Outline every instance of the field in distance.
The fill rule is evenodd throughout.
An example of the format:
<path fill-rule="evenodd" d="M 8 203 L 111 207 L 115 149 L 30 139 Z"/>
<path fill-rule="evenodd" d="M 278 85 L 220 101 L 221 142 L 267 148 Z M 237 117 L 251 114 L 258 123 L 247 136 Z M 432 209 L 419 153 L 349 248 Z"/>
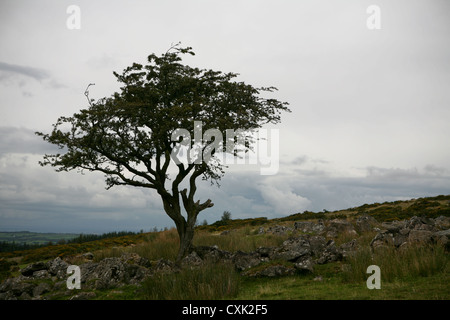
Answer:
<path fill-rule="evenodd" d="M 66 240 L 64 241 L 70 240 L 79 236 L 79 234 L 63 233 L 41 233 L 25 231 L 11 232 L 0 232 L 0 242 L 10 242 L 32 244 L 37 245 L 41 245 L 46 244 L 49 242 L 56 243 L 61 240 Z"/>

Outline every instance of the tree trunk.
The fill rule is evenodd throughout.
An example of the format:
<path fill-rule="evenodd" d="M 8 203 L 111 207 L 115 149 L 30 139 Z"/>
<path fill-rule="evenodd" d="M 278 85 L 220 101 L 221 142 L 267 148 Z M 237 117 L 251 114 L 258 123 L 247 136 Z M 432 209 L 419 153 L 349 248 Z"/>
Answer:
<path fill-rule="evenodd" d="M 209 199 L 201 205 L 199 201 L 195 202 L 191 199 L 188 199 L 186 195 L 187 192 L 185 188 L 182 193 L 184 207 L 187 213 L 187 222 L 181 213 L 181 208 L 179 204 L 178 198 L 172 197 L 167 197 L 164 192 L 161 193 L 163 201 L 164 209 L 168 215 L 175 223 L 179 237 L 179 249 L 176 260 L 176 263 L 180 263 L 184 257 L 191 253 L 193 246 L 193 239 L 197 217 L 200 211 L 213 206 L 213 203 Z M 191 197 L 193 199 L 193 193 Z"/>
<path fill-rule="evenodd" d="M 193 246 L 194 228 L 190 227 L 188 223 L 184 223 L 184 226 L 180 227 L 177 226 L 177 229 L 179 237 L 179 249 L 176 260 L 177 263 L 180 263 L 183 258 L 189 254 L 192 250 Z"/>

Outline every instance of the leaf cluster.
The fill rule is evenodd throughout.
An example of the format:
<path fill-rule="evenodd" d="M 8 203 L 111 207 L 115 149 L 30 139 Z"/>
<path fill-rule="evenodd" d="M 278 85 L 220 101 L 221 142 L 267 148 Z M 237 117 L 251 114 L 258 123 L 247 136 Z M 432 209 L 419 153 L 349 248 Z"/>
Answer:
<path fill-rule="evenodd" d="M 289 111 L 286 103 L 273 99 L 260 98 L 261 93 L 275 91 L 274 87 L 256 88 L 243 82 L 232 81 L 238 74 L 196 68 L 181 64 L 183 54 L 195 55 L 191 47 L 183 48 L 175 46 L 160 56 L 154 54 L 148 55 L 148 65 L 134 63 L 120 73 L 114 72 L 115 77 L 122 85 L 119 92 L 115 92 L 112 96 L 90 101 L 90 106 L 69 117 L 61 116 L 53 126 L 53 131 L 48 134 L 35 132 L 46 141 L 59 147 L 64 153 L 45 155 L 40 164 L 56 167 L 58 171 L 80 170 L 99 171 L 105 173 L 107 188 L 117 185 L 129 185 L 152 188 L 164 193 L 172 152 L 179 147 L 182 139 L 172 141 L 171 134 L 178 128 L 186 128 L 193 137 L 195 128 L 194 121 L 201 121 L 204 131 L 213 128 L 223 132 L 227 129 L 239 129 L 245 132 L 256 129 L 267 123 L 279 123 L 281 111 Z M 224 173 L 222 163 L 202 161 L 188 164 L 178 163 L 178 173 L 174 182 L 176 192 L 179 183 L 190 174 L 194 179 L 202 175 L 205 179 L 218 180 Z M 231 151 L 226 147 L 230 143 L 236 143 L 235 137 L 230 141 L 224 140 L 220 145 L 221 151 Z M 248 140 L 241 147 L 246 150 L 251 148 Z M 208 141 L 202 140 L 202 147 L 206 146 Z"/>

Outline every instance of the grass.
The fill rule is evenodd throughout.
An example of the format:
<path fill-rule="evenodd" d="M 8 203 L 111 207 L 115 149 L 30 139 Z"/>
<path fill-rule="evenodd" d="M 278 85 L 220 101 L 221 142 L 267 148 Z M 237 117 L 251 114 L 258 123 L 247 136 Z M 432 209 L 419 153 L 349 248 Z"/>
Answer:
<path fill-rule="evenodd" d="M 420 277 L 411 279 L 397 280 L 393 282 L 382 282 L 381 289 L 368 289 L 366 285 L 366 281 L 358 282 L 346 283 L 338 276 L 327 278 L 321 281 L 315 281 L 312 277 L 302 276 L 293 276 L 275 279 L 248 279 L 242 284 L 242 288 L 239 294 L 235 299 L 241 300 L 446 300 L 450 299 L 450 294 L 448 286 L 449 277 L 444 277 L 440 274 L 427 277 Z"/>
<path fill-rule="evenodd" d="M 219 299 L 260 300 L 280 299 L 285 300 L 336 300 L 397 299 L 401 300 L 420 299 L 450 299 L 450 292 L 449 288 L 450 272 L 449 256 L 441 246 L 411 246 L 400 249 L 386 248 L 372 252 L 369 243 L 374 234 L 368 233 L 358 237 L 361 249 L 344 261 L 315 266 L 314 274 L 304 275 L 300 274 L 278 278 L 247 278 L 240 275 L 229 265 L 207 265 L 191 270 L 185 270 L 175 274 L 161 274 L 148 279 L 142 284 L 142 288 L 133 294 L 120 291 L 115 295 L 102 294 L 98 298 L 111 299 L 130 296 L 134 299 L 193 300 L 200 299 L 215 300 Z M 195 238 L 195 245 L 218 245 L 220 249 L 231 251 L 251 251 L 260 246 L 279 246 L 287 236 L 263 235 L 256 234 L 252 228 L 242 228 L 223 236 L 208 232 L 198 232 Z M 176 230 L 172 229 L 152 236 L 148 241 L 127 250 L 152 260 L 162 258 L 171 259 L 175 257 L 178 244 Z M 369 276 L 366 272 L 368 265 L 379 265 L 381 272 L 381 289 L 367 289 L 366 282 Z M 115 248 L 104 250 L 102 257 L 119 255 L 124 251 Z M 343 234 L 335 242 L 343 243 L 349 240 L 348 235 Z M 315 280 L 318 276 L 322 277 L 320 281 Z"/>
<path fill-rule="evenodd" d="M 345 300 L 450 300 L 450 272 L 449 255 L 440 247 L 410 247 L 398 252 L 388 248 L 374 253 L 364 249 L 345 261 L 332 263 L 324 265 L 316 265 L 314 274 L 304 275 L 298 275 L 274 279 L 245 279 L 242 284 L 240 293 L 235 299 L 253 300 Z M 381 289 L 367 289 L 366 279 L 371 275 L 366 273 L 367 267 L 372 264 L 379 265 L 381 272 Z"/>
<path fill-rule="evenodd" d="M 182 269 L 179 273 L 171 274 L 167 274 L 161 273 L 147 279 L 142 284 L 141 294 L 143 299 L 152 300 L 210 300 L 229 299 L 236 296 L 240 289 L 241 277 L 234 269 L 234 265 L 230 264 L 221 263 L 219 264 L 206 264 L 200 267 L 192 269 Z"/>
<path fill-rule="evenodd" d="M 390 282 L 396 281 L 398 279 L 425 277 L 443 273 L 448 275 L 449 269 L 449 257 L 442 246 L 408 246 L 410 247 L 397 249 L 393 248 L 378 248 L 373 254 L 368 246 L 359 250 L 352 256 L 348 258 L 348 267 L 344 275 L 344 279 L 348 282 L 355 282 L 362 281 L 367 278 L 366 270 L 369 265 L 378 265 L 382 271 L 383 280 Z"/>
<path fill-rule="evenodd" d="M 229 264 L 209 264 L 172 274 L 159 274 L 149 278 L 139 286 L 126 286 L 110 290 L 97 290 L 95 299 L 122 300 L 140 299 L 189 300 L 201 299 L 210 300 L 224 299 L 253 300 L 281 299 L 286 300 L 307 300 L 397 299 L 401 300 L 424 299 L 450 300 L 450 273 L 449 254 L 440 246 L 408 246 L 400 249 L 386 248 L 373 252 L 369 245 L 376 233 L 372 231 L 359 235 L 343 233 L 334 239 L 337 246 L 356 238 L 360 249 L 353 255 L 343 261 L 314 266 L 314 274 L 304 274 L 275 278 L 251 278 L 242 276 Z M 0 278 L 8 276 L 12 269 L 25 266 L 28 262 L 49 259 L 58 256 L 64 257 L 73 256 L 89 251 L 94 252 L 94 261 L 97 262 L 107 257 L 119 257 L 125 252 L 136 253 L 152 262 L 161 259 L 175 260 L 179 244 L 178 235 L 175 229 L 169 230 L 95 241 L 79 244 L 53 246 L 15 254 L 9 253 L 0 258 Z M 274 224 L 284 224 L 292 226 L 294 221 L 305 218 L 304 213 L 273 221 L 259 218 L 252 223 L 251 219 L 237 221 L 228 225 L 199 228 L 194 236 L 194 246 L 209 246 L 216 245 L 222 250 L 234 252 L 239 250 L 249 252 L 261 247 L 279 247 L 290 235 L 259 234 L 258 230 L 262 224 L 266 228 Z M 428 216 L 447 212 L 450 202 L 450 196 L 440 196 L 433 198 L 363 206 L 348 210 L 347 219 L 356 217 L 363 212 L 384 218 L 380 221 L 396 220 L 395 214 L 409 215 L 423 209 Z M 381 271 L 381 289 L 367 289 L 366 282 L 369 276 L 366 272 L 368 265 L 378 265 Z M 223 229 L 229 230 L 228 234 L 220 235 Z M 344 214 L 341 212 L 334 212 L 332 217 Z M 308 213 L 313 219 L 317 218 L 316 214 Z M 325 218 L 329 213 L 321 213 Z"/>

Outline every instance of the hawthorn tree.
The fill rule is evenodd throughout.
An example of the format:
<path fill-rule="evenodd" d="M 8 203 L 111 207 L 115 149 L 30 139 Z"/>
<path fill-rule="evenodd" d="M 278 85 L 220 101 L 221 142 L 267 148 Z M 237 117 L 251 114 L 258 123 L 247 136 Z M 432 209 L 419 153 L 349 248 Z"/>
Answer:
<path fill-rule="evenodd" d="M 160 195 L 165 212 L 175 222 L 180 242 L 177 258 L 178 262 L 191 251 L 195 225 L 199 212 L 214 205 L 210 199 L 203 202 L 194 199 L 196 193 L 198 178 L 217 182 L 224 174 L 225 165 L 219 161 L 210 161 L 219 150 L 237 157 L 236 150 L 250 151 L 252 136 L 247 133 L 269 123 L 279 123 L 281 111 L 289 111 L 286 102 L 259 97 L 261 93 L 275 91 L 274 87 L 256 88 L 243 82 L 232 81 L 238 74 L 189 67 L 181 63 L 183 54 L 195 55 L 191 47 L 180 48 L 177 44 L 160 56 L 154 54 L 148 55 L 148 65 L 134 63 L 120 74 L 114 72 L 115 77 L 123 86 L 111 96 L 94 101 L 88 97 L 89 106 L 70 117 L 60 116 L 49 134 L 37 132 L 44 140 L 59 147 L 61 153 L 45 155 L 39 165 L 56 167 L 57 172 L 73 170 L 101 171 L 105 176 L 107 190 L 114 186 L 125 185 L 154 189 Z M 200 124 L 204 130 L 215 129 L 224 132 L 228 129 L 238 129 L 245 139 L 235 136 L 218 141 L 216 136 L 194 141 L 192 137 Z M 182 146 L 198 144 L 200 155 L 209 148 L 209 159 L 188 156 L 187 162 L 178 158 Z M 179 127 L 191 135 L 173 135 Z"/>

